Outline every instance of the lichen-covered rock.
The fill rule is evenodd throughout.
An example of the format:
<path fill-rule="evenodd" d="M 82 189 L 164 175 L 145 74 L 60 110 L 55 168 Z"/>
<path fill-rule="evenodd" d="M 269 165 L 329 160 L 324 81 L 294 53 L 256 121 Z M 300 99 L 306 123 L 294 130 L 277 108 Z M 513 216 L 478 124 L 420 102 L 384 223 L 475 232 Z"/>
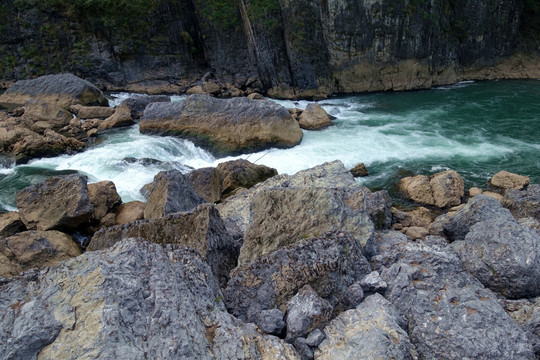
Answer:
<path fill-rule="evenodd" d="M 147 220 L 136 221 L 128 224 L 109 227 L 96 232 L 89 243 L 87 250 L 92 251 L 105 249 L 126 238 L 139 237 L 151 242 L 161 244 L 180 244 L 195 250 L 203 256 L 210 266 L 216 278 L 223 285 L 227 283 L 229 271 L 236 265 L 239 249 L 239 245 L 228 233 L 216 209 L 211 204 L 204 204 L 189 212 L 176 213 L 163 217 Z"/>
<path fill-rule="evenodd" d="M 513 320 L 516 323 L 525 331 L 533 346 L 537 359 L 540 357 L 540 297 L 535 300 L 522 299 L 520 300 L 505 300 L 503 304 L 504 308 Z"/>
<path fill-rule="evenodd" d="M 500 171 L 491 178 L 489 182 L 490 185 L 503 191 L 510 189 L 521 190 L 525 188 L 530 182 L 530 178 L 529 177 L 516 174 L 505 171 Z"/>
<path fill-rule="evenodd" d="M 248 263 L 242 264 L 231 271 L 229 282 L 224 292 L 226 306 L 232 314 L 248 321 L 253 321 L 261 310 L 277 308 L 286 311 L 288 301 L 293 296 L 305 285 L 309 285 L 324 299 L 330 302 L 333 307 L 339 310 L 343 308 L 342 304 L 349 286 L 359 280 L 372 271 L 363 254 L 358 240 L 349 234 L 343 233 L 333 233 L 314 238 L 301 240 L 287 247 L 280 248 L 275 251 L 259 257 Z"/>
<path fill-rule="evenodd" d="M 374 225 L 376 229 L 387 229 L 391 227 L 392 221 L 392 201 L 388 192 L 389 191 L 384 190 L 373 192 L 366 188 L 364 188 L 363 191 L 366 198 L 366 204 L 367 210 Z"/>
<path fill-rule="evenodd" d="M 330 231 L 346 231 L 353 235 L 361 244 L 365 244 L 373 231 L 373 224 L 367 211 L 364 193 L 362 187 L 336 188 L 338 189 L 309 187 L 293 188 L 273 188 L 260 191 L 253 199 L 251 203 L 252 220 L 246 232 L 239 259 L 240 263 L 248 262 L 259 256 L 270 252 L 304 238 L 317 236 Z"/>
<path fill-rule="evenodd" d="M 509 189 L 506 193 L 502 201 L 502 205 L 509 210 L 515 218 L 522 218 L 531 217 L 540 220 L 540 184 L 531 184 L 524 190 L 519 191 L 514 189 Z"/>
<path fill-rule="evenodd" d="M 144 213 L 144 219 L 158 218 L 173 213 L 181 211 L 190 211 L 200 204 L 204 203 L 204 199 L 196 193 L 190 183 L 185 178 L 180 171 L 177 170 L 161 171 L 154 178 L 153 185 L 151 191 L 149 192 L 148 199 Z"/>
<path fill-rule="evenodd" d="M 93 209 L 88 196 L 87 181 L 85 177 L 76 174 L 64 176 L 51 177 L 43 182 L 25 188 L 16 195 L 16 201 L 21 219 L 29 230 L 51 230 L 72 231 L 82 225 L 87 224 L 91 218 L 93 213 Z"/>
<path fill-rule="evenodd" d="M 206 168 L 202 168 L 193 170 L 184 176 L 189 181 L 196 193 L 202 197 L 206 202 L 213 203 L 220 201 L 222 192 L 222 177 L 220 172 L 215 168 L 210 167 Z"/>
<path fill-rule="evenodd" d="M 244 188 L 248 189 L 252 187 L 256 184 L 264 181 L 278 174 L 277 170 L 263 165 L 257 165 L 243 159 L 239 159 L 218 164 L 216 169 L 220 173 L 222 180 L 222 196 L 226 197 L 238 188 Z"/>
<path fill-rule="evenodd" d="M 302 132 L 298 124 L 282 106 L 270 101 L 252 100 L 243 97 L 228 99 L 218 99 L 205 95 L 191 95 L 181 103 L 152 103 L 146 109 L 139 125 L 142 133 L 183 136 L 191 139 L 201 145 L 209 148 L 219 155 L 235 154 L 267 148 L 274 146 L 287 148 L 297 145 L 302 140 Z"/>
<path fill-rule="evenodd" d="M 428 177 L 424 175 L 420 175 L 413 177 L 408 177 L 401 180 L 399 185 L 400 191 L 410 199 L 421 204 L 433 205 L 442 208 L 461 204 L 461 199 L 464 195 L 464 181 L 458 173 L 452 170 L 442 172 Z"/>
<path fill-rule="evenodd" d="M 340 314 L 323 329 L 326 337 L 315 352 L 315 359 L 321 360 L 370 359 L 390 359 L 411 360 L 417 358 L 415 350 L 408 337 L 406 330 L 407 324 L 392 304 L 379 294 L 368 296 L 356 309 L 349 310 Z"/>
<path fill-rule="evenodd" d="M 32 80 L 19 80 L 0 96 L 0 103 L 10 103 L 24 105 L 31 101 L 36 102 L 53 104 L 63 108 L 76 104 L 87 105 L 98 105 L 107 106 L 108 103 L 101 91 L 88 81 L 79 78 L 71 74 L 46 75 Z"/>
<path fill-rule="evenodd" d="M 330 303 L 319 296 L 309 285 L 305 285 L 288 301 L 287 306 L 286 325 L 287 323 L 287 339 L 291 340 L 300 337 L 304 337 L 309 333 L 315 329 L 320 329 L 324 327 L 330 318 L 333 309 Z"/>
<path fill-rule="evenodd" d="M 310 103 L 302 113 L 298 117 L 299 124 L 302 129 L 311 130 L 317 130 L 325 128 L 331 125 L 331 118 L 328 114 L 319 104 L 315 103 Z"/>
<path fill-rule="evenodd" d="M 62 261 L 75 257 L 81 254 L 81 249 L 73 240 L 69 235 L 54 230 L 48 231 L 36 231 L 32 230 L 19 233 L 6 238 L 0 239 L 0 276 L 9 277 L 16 275 L 21 272 L 29 269 L 56 265 Z"/>
<path fill-rule="evenodd" d="M 418 354 L 418 358 L 427 359 L 493 359 L 497 358 L 514 359 L 534 359 L 533 348 L 525 333 L 516 325 L 504 311 L 495 295 L 464 269 L 458 256 L 450 247 L 435 244 L 407 242 L 394 242 L 381 251 L 371 261 L 376 267 L 380 266 L 381 277 L 387 282 L 388 286 L 385 296 L 409 322 L 408 331 L 409 337 Z"/>
<path fill-rule="evenodd" d="M 7 212 L 9 213 L 0 214 L 0 238 L 7 237 L 11 236 L 15 234 L 27 230 L 24 224 L 21 220 L 18 212 Z"/>
<path fill-rule="evenodd" d="M 116 207 L 120 205 L 122 201 L 116 190 L 115 184 L 110 181 L 103 181 L 98 183 L 88 184 L 88 196 L 93 209 L 93 214 L 92 219 L 98 222 L 109 213 L 114 211 Z"/>
<path fill-rule="evenodd" d="M 7 359 L 30 359 L 39 357 L 49 359 L 111 358 L 120 359 L 158 358 L 163 359 L 268 359 L 272 358 L 299 359 L 296 351 L 278 338 L 259 333 L 254 324 L 244 324 L 226 312 L 220 291 L 207 264 L 197 253 L 178 245 L 158 245 L 130 238 L 103 252 L 90 252 L 48 271 L 28 273 L 25 277 L 1 283 L 0 296 L 0 353 Z"/>
<path fill-rule="evenodd" d="M 509 298 L 535 297 L 540 295 L 540 235 L 532 229 L 520 225 L 513 219 L 502 220 L 498 218 L 491 218 L 474 224 L 465 237 L 464 241 L 457 241 L 452 244 L 454 248 L 458 252 L 464 267 L 468 271 L 487 287 Z"/>

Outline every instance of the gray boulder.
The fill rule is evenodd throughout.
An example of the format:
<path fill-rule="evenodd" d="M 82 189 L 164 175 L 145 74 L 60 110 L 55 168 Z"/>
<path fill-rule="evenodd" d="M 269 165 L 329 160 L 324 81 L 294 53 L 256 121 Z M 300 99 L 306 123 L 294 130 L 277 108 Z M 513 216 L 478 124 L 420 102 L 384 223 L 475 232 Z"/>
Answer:
<path fill-rule="evenodd" d="M 144 111 L 150 103 L 163 102 L 167 103 L 171 102 L 171 97 L 164 95 L 147 95 L 145 96 L 137 96 L 131 97 L 123 101 L 122 101 L 121 105 L 127 107 L 130 111 L 131 116 L 133 119 L 137 119 L 143 116 Z"/>
<path fill-rule="evenodd" d="M 366 202 L 367 210 L 374 225 L 376 229 L 388 229 L 392 224 L 392 201 L 387 190 L 383 190 L 375 192 L 371 192 L 369 189 L 365 188 L 364 193 L 366 197 Z"/>
<path fill-rule="evenodd" d="M 326 337 L 315 352 L 315 358 L 321 360 L 370 359 L 393 359 L 408 360 L 417 359 L 416 352 L 408 337 L 406 330 L 406 323 L 392 304 L 379 294 L 368 296 L 356 309 L 349 310 L 340 314 L 323 329 Z"/>
<path fill-rule="evenodd" d="M 88 223 L 93 214 L 93 208 L 90 202 L 88 195 L 87 181 L 85 177 L 76 174 L 64 176 L 51 177 L 43 182 L 25 188 L 16 195 L 16 201 L 21 219 L 29 230 L 48 230 L 73 231 L 79 227 Z"/>
<path fill-rule="evenodd" d="M 179 170 L 171 170 L 158 173 L 154 178 L 153 185 L 149 193 L 146 207 L 144 213 L 144 219 L 158 218 L 173 213 L 181 211 L 190 211 L 200 204 L 204 203 L 204 199 L 197 194 L 189 182 L 185 178 Z"/>
<path fill-rule="evenodd" d="M 229 283 L 224 291 L 225 303 L 232 314 L 242 319 L 252 322 L 261 310 L 278 308 L 285 312 L 287 308 L 287 303 L 304 285 L 310 285 L 322 298 L 326 300 L 338 311 L 344 308 L 345 298 L 349 286 L 359 280 L 372 271 L 363 254 L 358 240 L 349 234 L 337 232 L 314 238 L 299 241 L 287 247 L 283 247 L 273 252 L 261 256 L 248 263 L 242 264 L 231 271 Z"/>
<path fill-rule="evenodd" d="M 451 241 L 458 240 L 463 240 L 473 225 L 479 222 L 490 219 L 497 219 L 498 222 L 504 222 L 508 220 L 513 220 L 511 213 L 506 209 L 504 209 L 498 201 L 492 198 L 481 194 L 470 199 L 465 206 L 460 209 L 452 216 L 447 218 L 447 222 L 442 226 L 444 235 Z"/>
<path fill-rule="evenodd" d="M 309 285 L 306 285 L 299 290 L 297 294 L 290 299 L 287 304 L 287 313 L 286 317 L 287 331 L 287 339 L 291 340 L 300 337 L 304 337 L 313 330 L 323 328 L 329 320 L 332 313 L 333 309 L 330 303 L 319 296 Z"/>
<path fill-rule="evenodd" d="M 501 204 L 510 211 L 515 218 L 522 218 L 531 217 L 540 220 L 540 184 L 530 184 L 526 190 L 520 190 L 508 189 Z"/>
<path fill-rule="evenodd" d="M 75 104 L 88 105 L 96 105 L 107 106 L 108 102 L 101 91 L 91 83 L 72 74 L 66 73 L 67 74 L 47 75 L 31 80 L 19 80 L 4 92 L 0 97 L 0 103 L 8 103 L 24 105 L 31 101 L 35 102 L 50 103 L 65 108 Z"/>
<path fill-rule="evenodd" d="M 506 311 L 514 321 L 517 324 L 525 331 L 534 348 L 537 359 L 540 358 L 540 297 L 533 300 L 524 299 L 518 300 L 505 300 L 503 304 Z"/>
<path fill-rule="evenodd" d="M 227 313 L 218 287 L 208 266 L 198 254 L 179 245 L 162 246 L 130 238 L 103 252 L 90 252 L 47 271 L 29 273 L 20 279 L 2 282 L 0 294 L 0 352 L 4 359 L 34 359 L 38 357 L 53 359 L 79 359 L 83 358 L 124 359 L 158 358 L 165 359 L 264 359 L 272 358 L 299 359 L 296 350 L 278 338 L 259 333 L 254 324 L 244 324 Z"/>
<path fill-rule="evenodd" d="M 385 296 L 409 322 L 408 331 L 409 337 L 420 359 L 534 359 L 533 348 L 525 333 L 515 324 L 505 312 L 496 296 L 463 268 L 460 259 L 451 247 L 443 247 L 408 241 L 391 245 L 378 255 L 379 258 L 385 257 L 387 261 L 396 260 L 394 264 L 379 268 L 382 278 L 387 282 L 388 286 Z M 381 259 L 377 264 L 384 264 Z"/>
<path fill-rule="evenodd" d="M 298 124 L 284 107 L 271 101 L 261 100 L 253 100 L 242 97 L 229 99 L 219 99 L 206 95 L 195 94 L 190 96 L 181 103 L 151 103 L 145 110 L 139 125 L 142 133 L 183 136 L 191 139 L 199 144 L 208 148 L 219 155 L 238 154 L 273 147 L 289 148 L 299 144 L 302 138 L 302 132 Z"/>
<path fill-rule="evenodd" d="M 229 272 L 236 264 L 240 245 L 229 235 L 216 209 L 211 204 L 204 204 L 189 212 L 177 213 L 154 219 L 137 221 L 123 225 L 112 226 L 96 232 L 89 243 L 87 250 L 92 251 L 105 249 L 126 238 L 139 237 L 151 242 L 161 244 L 180 244 L 196 251 L 203 256 L 210 266 L 216 279 L 224 286 L 228 279 Z"/>
<path fill-rule="evenodd" d="M 286 326 L 284 319 L 284 315 L 282 311 L 278 309 L 272 309 L 268 310 L 262 310 L 256 318 L 256 325 L 265 333 L 277 336 L 281 336 Z"/>
<path fill-rule="evenodd" d="M 498 218 L 493 218 L 479 222 L 472 226 L 466 236 L 464 241 L 456 241 L 452 245 L 459 254 L 463 263 L 463 267 L 478 279 L 485 286 L 509 298 L 535 297 L 540 295 L 540 235 L 535 231 L 527 227 L 519 225 L 513 218 L 502 221 Z"/>

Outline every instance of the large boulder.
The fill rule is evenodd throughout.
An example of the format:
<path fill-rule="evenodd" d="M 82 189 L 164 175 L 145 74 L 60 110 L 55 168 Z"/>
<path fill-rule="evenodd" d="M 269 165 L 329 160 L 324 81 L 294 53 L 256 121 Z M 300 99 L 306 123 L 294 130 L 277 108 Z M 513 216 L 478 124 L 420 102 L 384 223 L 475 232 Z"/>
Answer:
<path fill-rule="evenodd" d="M 8 103 L 24 105 L 30 102 L 48 103 L 63 108 L 67 108 L 71 105 L 77 104 L 86 105 L 96 105 L 107 106 L 108 102 L 101 91 L 91 83 L 72 74 L 66 73 L 67 74 L 47 75 L 31 80 L 19 80 L 4 92 L 0 97 L 0 103 Z"/>
<path fill-rule="evenodd" d="M 62 261 L 75 257 L 81 254 L 81 249 L 73 240 L 69 235 L 54 230 L 48 231 L 34 231 L 32 230 L 19 233 L 6 238 L 0 239 L 0 276 L 9 277 L 16 275 L 21 272 L 29 269 L 56 265 Z"/>
<path fill-rule="evenodd" d="M 517 218 L 524 218 L 528 217 L 540 220 L 540 184 L 531 184 L 524 190 L 519 191 L 514 189 L 508 189 L 503 199 L 502 204 L 505 208 L 509 209 L 513 216 Z"/>
<path fill-rule="evenodd" d="M 88 194 L 87 181 L 85 177 L 75 174 L 72 175 L 51 177 L 43 182 L 25 188 L 16 195 L 16 201 L 21 219 L 29 230 L 48 230 L 73 231 L 80 226 L 88 223 L 92 216 L 93 210 Z"/>
<path fill-rule="evenodd" d="M 278 174 L 277 170 L 263 165 L 257 165 L 243 159 L 237 159 L 239 160 L 228 161 L 217 165 L 217 169 L 221 176 L 222 180 L 222 197 L 226 197 L 238 188 L 250 188 L 256 184 L 264 181 Z"/>
<path fill-rule="evenodd" d="M 389 359 L 412 360 L 417 358 L 415 350 L 409 339 L 407 332 L 407 324 L 393 305 L 379 294 L 368 296 L 356 309 L 349 310 L 338 315 L 324 330 L 326 337 L 315 352 L 315 358 L 319 360 L 374 359 Z"/>
<path fill-rule="evenodd" d="M 505 171 L 501 171 L 497 173 L 490 179 L 489 184 L 493 187 L 502 191 L 505 191 L 509 189 L 522 190 L 531 182 L 529 177 L 516 174 Z"/>
<path fill-rule="evenodd" d="M 170 170 L 158 173 L 154 178 L 153 185 L 149 193 L 147 202 L 144 213 L 144 219 L 158 218 L 173 213 L 181 211 L 191 211 L 200 204 L 204 203 L 204 199 L 197 194 L 189 182 L 185 178 L 181 172 L 177 170 Z"/>
<path fill-rule="evenodd" d="M 519 224 L 512 218 L 504 220 L 495 217 L 479 222 L 472 226 L 463 241 L 457 241 L 452 244 L 461 257 L 463 267 L 477 278 L 485 286 L 509 298 L 535 297 L 540 295 L 540 235 L 534 230 Z"/>
<path fill-rule="evenodd" d="M 512 321 L 501 306 L 499 299 L 463 268 L 461 260 L 454 251 L 443 242 L 434 240 L 424 242 L 400 241 L 380 246 L 378 254 L 371 258 L 371 262 L 380 272 L 388 287 L 384 295 L 408 321 L 408 335 L 420 359 L 534 359 L 533 348 L 525 333 Z"/>
<path fill-rule="evenodd" d="M 251 322 L 256 320 L 260 311 L 278 308 L 286 313 L 288 301 L 305 285 L 310 285 L 322 298 L 326 300 L 337 310 L 343 309 L 349 287 L 367 275 L 372 271 L 363 254 L 361 246 L 357 239 L 349 234 L 336 232 L 323 235 L 316 238 L 303 239 L 287 247 L 283 247 L 265 255 L 260 256 L 248 263 L 241 264 L 231 271 L 227 287 L 224 291 L 225 302 L 229 310 L 233 315 Z"/>
<path fill-rule="evenodd" d="M 38 357 L 49 359 L 79 359 L 84 358 L 125 359 L 228 359 L 257 360 L 275 358 L 290 360 L 299 358 L 294 348 L 276 337 L 261 334 L 253 324 L 245 324 L 228 314 L 222 300 L 222 295 L 207 264 L 197 253 L 178 245 L 164 246 L 130 239 L 102 252 L 89 252 L 45 272 L 32 272 L 21 278 L 2 282 L 0 296 L 0 354 L 7 359 L 34 359 Z"/>
<path fill-rule="evenodd" d="M 458 173 L 452 170 L 447 171 L 435 174 L 430 177 L 424 175 L 420 175 L 413 177 L 406 177 L 401 180 L 399 186 L 400 191 L 408 198 L 421 204 L 432 205 L 442 208 L 458 205 L 461 203 L 461 199 L 464 195 L 464 181 Z"/>
<path fill-rule="evenodd" d="M 195 250 L 204 257 L 210 266 L 216 278 L 223 285 L 227 283 L 229 271 L 236 266 L 239 249 L 239 245 L 228 233 L 216 209 L 210 203 L 198 207 L 192 212 L 178 213 L 155 219 L 136 221 L 132 223 L 104 228 L 95 233 L 86 250 L 93 251 L 105 249 L 124 239 L 132 237 L 139 237 L 151 242 L 161 244 L 180 244 Z"/>
<path fill-rule="evenodd" d="M 183 136 L 191 139 L 201 145 L 209 148 L 219 155 L 235 154 L 268 148 L 272 146 L 286 148 L 296 146 L 302 140 L 302 132 L 298 124 L 282 106 L 270 101 L 252 100 L 245 98 L 218 99 L 205 95 L 191 95 L 181 103 L 152 103 L 146 109 L 139 125 L 142 133 Z"/>
<path fill-rule="evenodd" d="M 330 231 L 339 230 L 351 233 L 361 244 L 365 244 L 372 233 L 374 227 L 366 207 L 366 201 L 362 186 L 338 188 L 303 187 L 299 188 L 273 188 L 261 191 L 253 199 L 251 203 L 252 220 L 246 232 L 240 255 L 239 262 L 248 262 L 259 256 L 276 250 L 282 246 L 286 246 L 302 238 L 315 237 Z"/>
<path fill-rule="evenodd" d="M 442 215 L 440 221 L 444 222 L 441 225 L 444 234 L 450 241 L 459 240 L 464 240 L 471 227 L 477 223 L 486 220 L 493 219 L 497 222 L 503 223 L 514 219 L 508 209 L 504 209 L 498 201 L 491 197 L 482 194 L 470 199 L 465 206 L 461 208 L 452 216 L 448 216 Z"/>
<path fill-rule="evenodd" d="M 298 119 L 300 127 L 307 130 L 317 130 L 322 129 L 331 125 L 331 118 L 328 114 L 319 104 L 315 103 L 311 103 L 307 105 L 305 110 L 300 114 Z"/>
<path fill-rule="evenodd" d="M 338 188 L 353 187 L 358 186 L 350 172 L 346 169 L 341 161 L 335 161 L 333 162 L 325 163 L 306 170 L 301 171 L 296 174 L 292 175 L 283 174 L 272 177 L 263 182 L 256 185 L 248 191 L 238 194 L 228 198 L 222 203 L 217 206 L 231 233 L 238 233 L 238 236 L 243 237 L 249 226 L 252 221 L 253 215 L 251 208 L 252 201 L 258 194 L 269 189 L 278 188 L 300 188 L 304 187 L 331 188 Z"/>

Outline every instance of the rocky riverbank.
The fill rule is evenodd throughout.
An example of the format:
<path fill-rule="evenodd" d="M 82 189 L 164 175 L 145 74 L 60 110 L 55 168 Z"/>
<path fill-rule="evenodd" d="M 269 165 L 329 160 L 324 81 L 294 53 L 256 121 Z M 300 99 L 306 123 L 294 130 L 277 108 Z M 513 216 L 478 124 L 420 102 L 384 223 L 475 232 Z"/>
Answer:
<path fill-rule="evenodd" d="M 0 324 L 0 352 L 7 358 L 136 358 L 140 357 L 246 359 L 344 359 L 348 358 L 445 359 L 534 359 L 540 356 L 540 185 L 530 183 L 526 177 L 504 172 L 495 174 L 485 189 L 465 189 L 460 175 L 454 171 L 402 179 L 402 194 L 416 204 L 411 212 L 394 208 L 386 190 L 374 192 L 356 184 L 352 174 L 337 160 L 291 175 L 277 175 L 275 170 L 241 160 L 183 175 L 176 171 L 161 172 L 144 190 L 148 201 L 122 204 L 111 182 L 89 184 L 79 175 L 56 177 L 24 189 L 17 196 L 18 211 L 0 216 Z"/>

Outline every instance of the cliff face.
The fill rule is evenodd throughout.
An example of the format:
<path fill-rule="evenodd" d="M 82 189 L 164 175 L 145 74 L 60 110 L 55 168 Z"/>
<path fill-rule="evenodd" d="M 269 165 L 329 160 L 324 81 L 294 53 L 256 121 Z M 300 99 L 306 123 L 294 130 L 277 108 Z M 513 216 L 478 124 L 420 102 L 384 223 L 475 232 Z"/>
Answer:
<path fill-rule="evenodd" d="M 523 22 L 537 24 L 535 3 L 528 0 L 273 0 L 224 0 L 216 1 L 188 0 L 132 1 L 132 5 L 115 8 L 102 0 L 83 1 L 47 0 L 37 3 L 33 0 L 7 0 L 0 8 L 0 14 L 7 20 L 0 27 L 0 78 L 11 80 L 64 71 L 74 72 L 102 86 L 135 90 L 183 91 L 209 70 L 221 81 L 242 89 L 249 87 L 260 88 L 275 96 L 289 97 L 321 95 L 336 92 L 353 92 L 423 88 L 458 80 L 468 71 L 493 66 L 513 53 L 519 44 L 526 43 Z"/>

